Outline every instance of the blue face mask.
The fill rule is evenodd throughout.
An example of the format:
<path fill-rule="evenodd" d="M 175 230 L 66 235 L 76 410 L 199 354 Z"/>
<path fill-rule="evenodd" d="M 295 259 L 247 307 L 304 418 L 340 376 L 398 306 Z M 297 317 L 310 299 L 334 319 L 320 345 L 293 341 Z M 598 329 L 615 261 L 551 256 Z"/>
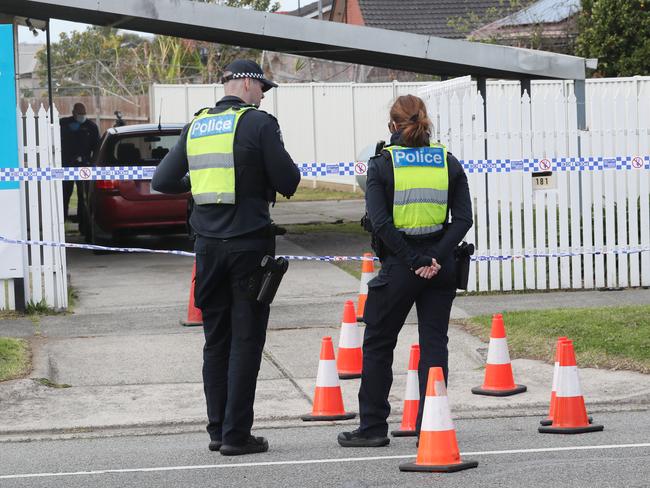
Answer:
<path fill-rule="evenodd" d="M 87 119 L 86 115 L 75 115 L 74 117 L 76 121 L 80 124 L 83 124 Z"/>

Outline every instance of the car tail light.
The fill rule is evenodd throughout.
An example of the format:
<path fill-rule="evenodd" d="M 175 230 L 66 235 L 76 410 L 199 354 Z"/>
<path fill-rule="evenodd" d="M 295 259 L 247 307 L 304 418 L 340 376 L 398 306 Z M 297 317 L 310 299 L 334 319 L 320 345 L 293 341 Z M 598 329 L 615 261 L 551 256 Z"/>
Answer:
<path fill-rule="evenodd" d="M 99 180 L 95 182 L 95 188 L 99 190 L 112 191 L 117 190 L 118 188 L 118 181 L 116 180 Z"/>

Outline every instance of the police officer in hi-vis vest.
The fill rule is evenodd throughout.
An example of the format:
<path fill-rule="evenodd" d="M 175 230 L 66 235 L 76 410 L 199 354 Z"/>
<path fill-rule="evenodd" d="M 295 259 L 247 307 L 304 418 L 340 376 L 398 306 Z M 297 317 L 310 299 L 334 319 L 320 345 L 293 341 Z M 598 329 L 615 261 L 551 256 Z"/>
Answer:
<path fill-rule="evenodd" d="M 369 161 L 366 188 L 366 220 L 370 220 L 374 246 L 382 264 L 379 274 L 368 283 L 369 290 L 363 318 L 366 324 L 363 346 L 363 370 L 359 393 L 360 427 L 354 431 L 339 433 L 338 442 L 343 447 L 376 447 L 389 445 L 387 418 L 390 412 L 388 397 L 392 382 L 393 353 L 399 333 L 412 306 L 416 305 L 421 356 L 419 366 L 420 398 L 424 399 L 429 367 L 442 366 L 446 380 L 448 369 L 447 333 L 451 307 L 456 294 L 456 271 L 454 251 L 472 225 L 471 201 L 466 176 L 459 162 L 445 147 L 430 140 L 431 124 L 423 101 L 418 97 L 407 95 L 398 97 L 390 110 L 389 130 L 392 134 L 390 144 Z M 419 432 L 424 401 L 420 401 L 417 426 Z"/>
<path fill-rule="evenodd" d="M 258 109 L 265 91 L 278 85 L 266 79 L 260 66 L 250 60 L 236 60 L 226 67 L 223 77 L 225 95 L 214 107 L 200 110 L 184 129 L 178 142 L 159 164 L 152 181 L 153 188 L 164 193 L 180 193 L 191 190 L 195 205 L 189 222 L 196 235 L 195 249 L 196 259 L 195 303 L 202 312 L 205 341 L 203 352 L 203 377 L 208 417 L 209 449 L 226 456 L 268 451 L 267 439 L 251 435 L 256 384 L 269 316 L 269 305 L 257 300 L 263 276 L 262 261 L 266 255 L 275 256 L 275 233 L 268 209 L 277 192 L 288 198 L 294 194 L 300 180 L 300 172 L 285 149 L 276 118 Z"/>

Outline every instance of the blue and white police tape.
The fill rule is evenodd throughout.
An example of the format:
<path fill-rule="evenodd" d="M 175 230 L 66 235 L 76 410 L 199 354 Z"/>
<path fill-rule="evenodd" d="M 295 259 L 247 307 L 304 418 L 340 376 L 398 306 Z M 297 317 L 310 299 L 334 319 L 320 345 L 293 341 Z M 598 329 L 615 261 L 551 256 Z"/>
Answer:
<path fill-rule="evenodd" d="M 650 252 L 650 246 L 640 247 L 627 247 L 617 247 L 612 249 L 604 248 L 581 249 L 566 251 L 535 252 L 510 255 L 480 255 L 472 256 L 470 260 L 479 262 L 492 261 L 507 261 L 519 259 L 548 258 L 561 258 L 586 255 L 624 255 Z M 49 241 L 14 239 L 0 236 L 0 243 L 23 245 L 30 245 L 65 248 L 83 249 L 110 252 L 166 254 L 194 257 L 195 253 L 179 250 L 161 250 L 142 248 L 132 248 L 114 247 L 86 244 L 66 243 Z M 363 261 L 369 259 L 362 256 L 312 256 L 285 255 L 279 256 L 289 260 L 302 261 L 319 261 L 328 262 L 351 261 Z M 377 261 L 378 257 L 372 259 Z"/>
<path fill-rule="evenodd" d="M 552 158 L 468 160 L 461 161 L 462 166 L 469 174 L 482 173 L 541 172 L 552 171 L 650 170 L 650 156 L 619 156 L 615 157 L 574 157 Z M 28 181 L 61 180 L 65 181 L 120 180 L 150 180 L 155 172 L 156 166 L 107 166 L 105 167 L 77 167 L 55 168 L 50 167 L 38 168 L 0 168 L 0 182 L 15 181 Z M 364 162 L 339 162 L 337 163 L 301 163 L 297 164 L 303 177 L 366 175 L 368 165 Z"/>

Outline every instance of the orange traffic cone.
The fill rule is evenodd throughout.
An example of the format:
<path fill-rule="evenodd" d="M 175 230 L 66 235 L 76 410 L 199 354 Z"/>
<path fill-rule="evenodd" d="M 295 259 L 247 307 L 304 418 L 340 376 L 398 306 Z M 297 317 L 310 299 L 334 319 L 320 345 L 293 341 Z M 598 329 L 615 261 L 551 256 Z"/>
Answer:
<path fill-rule="evenodd" d="M 344 420 L 354 418 L 357 414 L 344 412 L 342 394 L 336 369 L 336 365 L 333 346 L 331 337 L 323 337 L 322 342 L 312 413 L 301 416 L 302 420 L 307 421 Z"/>
<path fill-rule="evenodd" d="M 551 426 L 542 426 L 537 429 L 541 433 L 558 433 L 573 434 L 600 431 L 604 429 L 603 425 L 590 424 L 588 418 L 579 380 L 577 365 L 572 341 L 566 340 L 560 344 L 559 368 L 556 395 L 555 407 Z"/>
<path fill-rule="evenodd" d="M 547 419 L 541 420 L 540 423 L 542 425 L 551 425 L 552 423 L 556 400 L 557 382 L 559 370 L 559 364 L 560 346 L 562 342 L 563 342 L 569 339 L 566 336 L 562 336 L 557 339 L 555 355 L 554 368 L 551 396 L 549 409 L 549 413 Z"/>
<path fill-rule="evenodd" d="M 180 320 L 180 324 L 184 326 L 203 326 L 202 314 L 201 310 L 196 307 L 195 304 L 194 292 L 195 284 L 196 262 L 194 262 L 192 273 L 192 277 L 190 287 L 189 303 L 188 306 L 187 320 Z"/>
<path fill-rule="evenodd" d="M 541 420 L 540 424 L 544 426 L 552 425 L 555 410 L 556 402 L 556 398 L 557 384 L 559 372 L 559 367 L 560 347 L 561 343 L 566 341 L 569 339 L 565 336 L 563 336 L 558 338 L 556 346 L 555 360 L 554 365 L 554 372 L 552 386 L 551 398 L 550 402 L 549 413 L 547 419 Z M 588 417 L 589 423 L 592 423 L 592 417 Z"/>
<path fill-rule="evenodd" d="M 516 385 L 514 381 L 502 314 L 493 314 L 492 324 L 484 382 L 482 386 L 472 388 L 472 393 L 493 396 L 507 396 L 525 392 L 528 388 L 523 385 Z"/>
<path fill-rule="evenodd" d="M 353 301 L 349 300 L 345 302 L 340 335 L 337 362 L 338 375 L 340 379 L 347 379 L 360 378 L 362 371 L 362 328 L 357 325 Z"/>
<path fill-rule="evenodd" d="M 477 461 L 462 461 L 460 455 L 453 423 L 451 419 L 445 382 L 442 367 L 431 367 L 429 372 L 416 461 L 412 463 L 403 464 L 399 466 L 400 471 L 437 472 L 453 472 L 479 466 Z"/>
<path fill-rule="evenodd" d="M 395 430 L 390 433 L 394 436 L 398 437 L 417 436 L 416 427 L 419 404 L 420 397 L 419 392 L 418 367 L 420 358 L 420 348 L 417 343 L 411 346 L 406 383 L 406 390 L 404 400 L 402 423 L 399 430 Z"/>
<path fill-rule="evenodd" d="M 357 321 L 362 322 L 368 293 L 368 282 L 375 276 L 374 267 L 373 253 L 364 253 L 363 257 L 360 284 L 360 289 L 358 297 L 357 314 Z"/>

